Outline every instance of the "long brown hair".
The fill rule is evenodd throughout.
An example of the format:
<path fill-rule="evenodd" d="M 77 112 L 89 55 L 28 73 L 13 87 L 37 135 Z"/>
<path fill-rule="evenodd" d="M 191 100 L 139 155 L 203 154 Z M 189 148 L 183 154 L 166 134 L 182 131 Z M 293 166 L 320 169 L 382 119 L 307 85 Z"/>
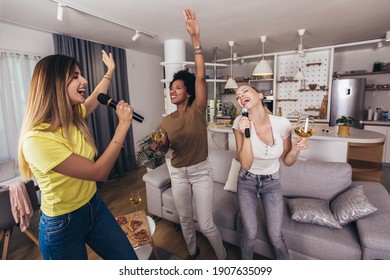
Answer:
<path fill-rule="evenodd" d="M 31 130 L 38 130 L 37 126 L 42 123 L 48 123 L 48 128 L 39 128 L 39 130 L 50 132 L 58 129 L 62 129 L 63 136 L 68 140 L 71 145 L 73 144 L 70 135 L 70 129 L 71 125 L 75 125 L 78 130 L 83 134 L 86 140 L 93 148 L 97 155 L 97 150 L 93 139 L 89 131 L 85 120 L 82 115 L 81 105 L 77 104 L 72 106 L 69 97 L 67 88 L 73 77 L 75 69 L 79 64 L 74 58 L 63 55 L 51 55 L 41 59 L 35 67 L 31 81 L 26 110 L 22 125 L 19 142 L 19 169 L 22 175 L 27 179 L 31 178 L 32 174 L 23 154 L 23 137 L 25 133 Z"/>

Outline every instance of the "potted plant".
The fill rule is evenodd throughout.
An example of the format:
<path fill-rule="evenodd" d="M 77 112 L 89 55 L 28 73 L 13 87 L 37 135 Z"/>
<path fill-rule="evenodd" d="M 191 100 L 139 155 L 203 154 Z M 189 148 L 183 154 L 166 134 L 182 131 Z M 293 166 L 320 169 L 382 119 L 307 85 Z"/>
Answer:
<path fill-rule="evenodd" d="M 151 149 L 151 144 L 152 146 L 153 141 L 150 137 L 150 135 L 148 135 L 143 138 L 137 142 L 138 144 L 139 149 L 136 153 L 136 163 L 138 167 L 142 166 L 146 166 L 147 170 L 153 169 L 165 163 L 165 156 L 163 153 L 159 153 Z"/>
<path fill-rule="evenodd" d="M 347 137 L 351 134 L 349 132 L 350 130 L 350 125 L 351 125 L 357 121 L 353 118 L 349 116 L 348 117 L 344 116 L 342 116 L 337 119 L 336 120 L 336 124 L 339 124 L 338 135 L 341 137 Z"/>
<path fill-rule="evenodd" d="M 228 112 L 230 117 L 231 123 L 233 123 L 235 118 L 237 117 L 237 109 L 233 104 L 229 107 Z"/>

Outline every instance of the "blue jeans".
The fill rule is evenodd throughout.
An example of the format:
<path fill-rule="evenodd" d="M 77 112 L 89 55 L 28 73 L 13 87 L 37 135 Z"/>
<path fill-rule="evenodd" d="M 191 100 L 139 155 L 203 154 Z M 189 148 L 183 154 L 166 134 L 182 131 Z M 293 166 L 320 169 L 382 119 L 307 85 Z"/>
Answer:
<path fill-rule="evenodd" d="M 258 199 L 260 198 L 262 203 L 266 222 L 268 236 L 274 248 L 276 259 L 289 259 L 289 253 L 282 233 L 283 211 L 283 200 L 280 182 L 279 172 L 269 175 L 257 175 L 253 174 L 248 171 L 241 169 L 239 173 L 238 182 L 238 197 L 243 226 L 243 235 L 241 243 L 241 249 L 242 259 L 248 260 L 253 259 L 253 254 L 257 231 L 258 222 L 257 213 Z"/>
<path fill-rule="evenodd" d="M 127 237 L 115 219 L 98 193 L 96 193 L 90 201 L 80 208 L 70 213 L 54 217 L 47 216 L 41 212 L 39 228 L 39 245 L 43 259 L 74 260 L 84 260 L 88 259 L 86 244 L 88 244 L 98 255 L 104 259 L 119 260 L 138 259 Z"/>

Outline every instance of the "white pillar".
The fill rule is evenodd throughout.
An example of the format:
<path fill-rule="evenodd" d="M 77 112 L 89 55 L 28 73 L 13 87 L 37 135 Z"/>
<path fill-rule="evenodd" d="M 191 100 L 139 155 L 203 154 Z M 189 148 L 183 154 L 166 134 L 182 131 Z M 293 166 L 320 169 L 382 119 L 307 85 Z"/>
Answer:
<path fill-rule="evenodd" d="M 169 63 L 165 67 L 165 80 L 171 81 L 173 77 L 174 73 L 184 69 L 184 64 L 182 63 L 186 60 L 185 41 L 178 39 L 172 39 L 164 41 L 164 62 Z M 169 82 L 165 83 L 166 101 L 165 99 L 166 105 L 166 113 L 168 114 L 176 110 L 176 105 L 172 104 L 170 100 L 169 89 Z"/>

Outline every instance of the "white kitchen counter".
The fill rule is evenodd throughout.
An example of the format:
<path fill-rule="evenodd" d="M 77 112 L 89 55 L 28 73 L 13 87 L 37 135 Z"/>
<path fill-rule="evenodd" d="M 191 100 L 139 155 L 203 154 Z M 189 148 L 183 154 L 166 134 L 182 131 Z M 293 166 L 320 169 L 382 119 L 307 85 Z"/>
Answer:
<path fill-rule="evenodd" d="M 390 126 L 390 121 L 385 122 L 383 121 L 363 121 L 363 124 L 366 125 L 384 126 Z"/>
<path fill-rule="evenodd" d="M 302 156 L 308 159 L 320 160 L 338 162 L 345 162 L 347 159 L 348 143 L 360 143 L 365 144 L 385 142 L 386 136 L 380 133 L 361 129 L 351 128 L 349 137 L 337 137 L 338 128 L 337 126 L 333 127 L 323 124 L 315 124 L 315 134 L 309 138 L 310 148 L 307 150 L 301 152 Z M 232 128 L 229 126 L 221 125 L 217 125 L 214 123 L 210 123 L 208 127 L 209 132 L 216 134 L 223 133 L 227 134 L 228 142 L 228 150 L 235 150 L 235 140 Z M 293 138 L 297 137 L 293 132 Z"/>

